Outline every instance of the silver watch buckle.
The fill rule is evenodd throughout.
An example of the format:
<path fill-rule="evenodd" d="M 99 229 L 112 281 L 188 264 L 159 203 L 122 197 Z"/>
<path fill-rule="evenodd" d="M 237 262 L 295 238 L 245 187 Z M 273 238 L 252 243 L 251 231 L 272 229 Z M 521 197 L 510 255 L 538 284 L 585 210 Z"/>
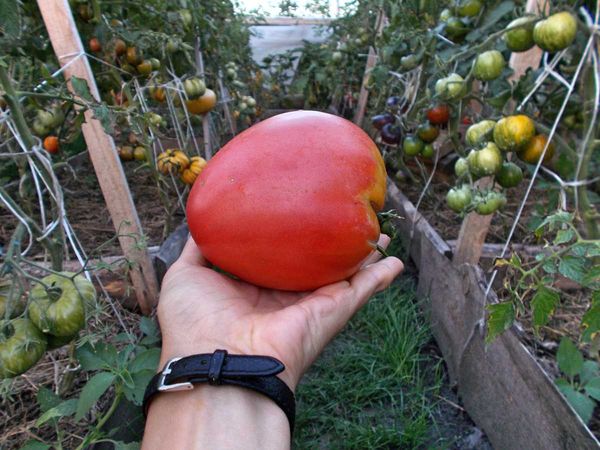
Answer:
<path fill-rule="evenodd" d="M 177 357 L 168 361 L 164 368 L 162 372 L 159 380 L 158 391 L 162 392 L 167 391 L 177 391 L 190 390 L 194 388 L 193 384 L 189 382 L 166 384 L 165 383 L 166 376 L 172 372 L 171 365 L 183 358 Z"/>

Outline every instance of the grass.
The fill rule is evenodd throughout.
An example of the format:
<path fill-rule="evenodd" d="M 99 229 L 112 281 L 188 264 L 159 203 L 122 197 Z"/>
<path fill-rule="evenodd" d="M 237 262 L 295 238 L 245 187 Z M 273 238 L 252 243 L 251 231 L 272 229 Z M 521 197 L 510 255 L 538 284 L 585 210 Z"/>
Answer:
<path fill-rule="evenodd" d="M 431 338 L 431 334 L 422 317 L 415 299 L 414 282 L 405 278 L 374 298 L 352 320 L 345 329 L 328 347 L 302 381 L 297 391 L 298 408 L 294 449 L 368 449 L 431 448 L 432 414 L 441 383 L 441 371 L 438 360 L 421 352 Z"/>

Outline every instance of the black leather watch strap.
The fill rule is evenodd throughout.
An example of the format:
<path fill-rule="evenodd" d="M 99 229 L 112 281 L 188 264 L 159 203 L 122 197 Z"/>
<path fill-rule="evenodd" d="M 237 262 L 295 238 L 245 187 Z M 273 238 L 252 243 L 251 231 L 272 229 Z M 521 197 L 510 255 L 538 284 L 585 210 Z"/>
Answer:
<path fill-rule="evenodd" d="M 228 354 L 226 350 L 217 350 L 212 354 L 199 354 L 170 360 L 161 371 L 152 378 L 146 389 L 143 402 L 144 414 L 146 414 L 152 397 L 158 393 L 193 389 L 194 384 L 207 382 L 212 385 L 233 385 L 247 388 L 263 394 L 272 399 L 285 413 L 289 421 L 291 430 L 293 433 L 295 416 L 295 401 L 294 394 L 284 382 L 276 376 L 284 370 L 285 366 L 276 358 L 265 356 L 233 355 Z"/>

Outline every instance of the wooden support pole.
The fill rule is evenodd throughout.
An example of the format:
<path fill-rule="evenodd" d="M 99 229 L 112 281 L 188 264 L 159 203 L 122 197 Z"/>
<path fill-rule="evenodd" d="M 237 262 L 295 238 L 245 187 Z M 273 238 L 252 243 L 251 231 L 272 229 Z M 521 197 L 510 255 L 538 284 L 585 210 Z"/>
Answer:
<path fill-rule="evenodd" d="M 363 121 L 369 96 L 369 92 L 367 88 L 369 82 L 371 70 L 375 67 L 377 60 L 376 50 L 370 45 L 365 69 L 355 115 L 353 121 L 356 125 L 361 126 Z M 376 21 L 376 36 L 380 35 L 385 25 L 386 19 L 384 12 L 380 9 Z"/>
<path fill-rule="evenodd" d="M 96 175 L 114 225 L 119 235 L 119 241 L 125 257 L 134 264 L 130 271 L 131 279 L 141 311 L 145 314 L 149 314 L 158 301 L 158 286 L 155 272 L 148 251 L 138 245 L 137 237 L 142 238 L 142 229 L 120 161 L 112 138 L 105 133 L 100 122 L 93 117 L 92 111 L 88 110 L 84 112 L 85 122 L 82 126 L 82 130 Z M 67 0 L 38 0 L 38 5 L 47 29 L 55 53 L 60 64 L 64 69 L 63 73 L 72 92 L 72 87 L 70 81 L 73 76 L 86 80 L 92 95 L 99 101 L 99 93 Z"/>
<path fill-rule="evenodd" d="M 455 252 L 453 258 L 453 264 L 458 265 L 465 263 L 477 264 L 481 256 L 486 237 L 494 214 L 481 216 L 474 212 L 467 214 L 462 223 Z M 509 80 L 514 81 L 518 80 L 526 72 L 528 68 L 535 68 L 539 67 L 543 52 L 539 47 L 535 46 L 526 52 L 512 53 L 509 61 L 509 65 L 514 71 Z M 540 14 L 540 3 L 544 3 L 545 13 L 549 11 L 550 1 L 541 2 L 540 0 L 527 0 L 526 12 Z M 491 178 L 485 178 L 477 182 L 477 187 L 484 188 L 491 184 Z"/>

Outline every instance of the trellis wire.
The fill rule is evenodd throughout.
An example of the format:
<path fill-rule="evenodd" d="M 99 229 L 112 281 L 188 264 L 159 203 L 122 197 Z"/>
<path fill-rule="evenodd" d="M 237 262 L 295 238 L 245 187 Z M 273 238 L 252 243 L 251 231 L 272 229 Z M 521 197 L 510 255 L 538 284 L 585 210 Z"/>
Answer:
<path fill-rule="evenodd" d="M 516 214 L 512 225 L 505 243 L 500 254 L 497 258 L 504 258 L 524 209 L 527 200 L 535 183 L 536 179 L 545 156 L 546 152 L 557 129 L 569 99 L 574 89 L 576 82 L 585 63 L 595 38 L 595 34 L 593 31 L 589 38 L 577 68 L 570 83 L 564 100 L 554 122 L 545 145 L 543 149 L 536 165 L 530 181 Z M 491 276 L 486 289 L 486 296 L 488 295 L 499 270 L 495 269 Z M 545 65 L 544 72 L 551 70 Z M 532 92 L 525 98 L 530 98 L 534 92 Z M 541 85 L 536 83 L 535 90 Z M 596 16 L 595 24 L 597 25 L 598 16 Z M 525 104 L 523 103 L 518 107 L 520 108 Z M 564 55 L 563 51 L 560 55 Z"/>

